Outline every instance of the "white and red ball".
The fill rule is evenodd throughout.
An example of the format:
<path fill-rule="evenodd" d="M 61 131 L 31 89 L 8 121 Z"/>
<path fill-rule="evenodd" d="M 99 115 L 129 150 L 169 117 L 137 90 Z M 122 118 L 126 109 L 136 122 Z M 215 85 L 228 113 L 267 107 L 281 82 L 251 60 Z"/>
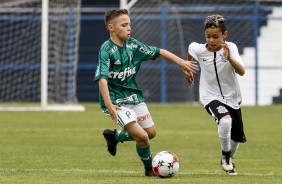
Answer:
<path fill-rule="evenodd" d="M 173 153 L 169 151 L 161 151 L 154 156 L 152 163 L 153 172 L 158 176 L 162 178 L 169 178 L 175 176 L 179 170 L 179 160 L 177 156 Z"/>

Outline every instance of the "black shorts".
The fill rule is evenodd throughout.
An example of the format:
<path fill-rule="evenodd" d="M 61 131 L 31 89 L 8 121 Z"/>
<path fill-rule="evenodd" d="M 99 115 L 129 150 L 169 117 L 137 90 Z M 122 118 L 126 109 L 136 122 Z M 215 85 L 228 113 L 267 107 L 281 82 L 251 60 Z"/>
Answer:
<path fill-rule="evenodd" d="M 225 104 L 222 103 L 222 102 L 215 100 L 206 105 L 205 108 L 210 115 L 214 117 L 216 122 L 219 123 L 220 119 L 226 115 L 230 115 L 232 119 L 231 138 L 234 142 L 240 142 L 244 143 L 247 141 L 246 138 L 244 131 L 242 118 L 241 109 L 234 109 Z"/>

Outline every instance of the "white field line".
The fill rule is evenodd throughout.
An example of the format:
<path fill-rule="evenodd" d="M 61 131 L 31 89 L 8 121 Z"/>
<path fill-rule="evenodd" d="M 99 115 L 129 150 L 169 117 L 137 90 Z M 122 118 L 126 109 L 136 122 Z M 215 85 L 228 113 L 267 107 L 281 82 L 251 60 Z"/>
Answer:
<path fill-rule="evenodd" d="M 0 168 L 0 172 L 68 172 L 87 173 L 125 173 L 132 174 L 139 173 L 143 173 L 143 171 L 137 171 L 119 170 L 106 170 L 86 169 L 77 169 L 73 168 L 69 169 L 58 169 L 54 168 L 46 169 L 26 169 L 8 168 Z M 180 172 L 177 174 L 184 175 L 226 175 L 226 173 L 222 172 Z M 282 174 L 275 174 L 272 172 L 268 172 L 270 173 L 238 173 L 239 176 L 264 176 L 281 176 Z"/>

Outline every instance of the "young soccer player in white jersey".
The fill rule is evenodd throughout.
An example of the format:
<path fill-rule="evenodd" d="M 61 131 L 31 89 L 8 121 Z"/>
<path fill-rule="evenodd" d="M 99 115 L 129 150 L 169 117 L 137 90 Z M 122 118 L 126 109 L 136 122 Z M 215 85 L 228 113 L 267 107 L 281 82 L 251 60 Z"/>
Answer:
<path fill-rule="evenodd" d="M 200 66 L 201 70 L 199 89 L 200 95 L 200 100 L 209 114 L 214 117 L 218 126 L 218 132 L 222 153 L 221 162 L 222 169 L 231 175 L 236 175 L 237 173 L 234 168 L 234 164 L 232 163 L 232 159 L 239 146 L 239 142 L 246 143 L 246 138 L 244 133 L 243 124 L 240 106 L 242 101 L 239 84 L 237 78 L 237 74 L 243 76 L 245 72 L 243 63 L 239 55 L 237 47 L 234 43 L 225 41 L 227 33 L 224 16 L 219 15 L 211 15 L 206 18 L 204 26 L 206 42 L 205 44 L 201 44 L 193 42 L 189 45 L 188 52 L 188 60 L 192 61 L 193 59 L 197 60 Z"/>
<path fill-rule="evenodd" d="M 136 76 L 143 61 L 150 60 L 160 57 L 166 60 L 174 63 L 178 65 L 184 73 L 187 79 L 191 76 L 192 72 L 196 72 L 198 69 L 196 62 L 185 61 L 170 52 L 166 50 L 151 46 L 146 45 L 135 39 L 131 38 L 131 24 L 128 10 L 124 9 L 106 10 L 105 17 L 105 21 L 106 27 L 110 34 L 110 39 L 104 42 L 101 47 L 99 54 L 99 61 L 95 75 L 95 81 L 99 81 L 100 99 L 100 104 L 103 112 L 110 116 L 114 123 L 120 126 L 121 130 L 116 130 L 106 129 L 102 132 L 106 140 L 108 150 L 112 156 L 116 156 L 116 147 L 119 142 L 132 141 L 136 141 L 136 150 L 139 157 L 143 163 L 145 170 L 145 176 L 154 176 L 152 169 L 152 155 L 150 147 L 149 140 L 155 137 L 156 131 L 154 123 L 146 106 L 142 92 L 139 88 L 135 80 Z"/>

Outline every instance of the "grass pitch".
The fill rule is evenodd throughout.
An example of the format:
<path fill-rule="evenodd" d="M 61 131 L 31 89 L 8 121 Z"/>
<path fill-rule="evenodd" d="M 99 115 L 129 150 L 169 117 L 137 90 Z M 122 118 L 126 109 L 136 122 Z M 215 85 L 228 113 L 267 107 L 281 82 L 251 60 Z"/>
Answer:
<path fill-rule="evenodd" d="M 0 183 L 11 184 L 41 184 L 50 183 L 70 184 L 74 183 L 85 184 L 95 183 L 102 184 L 111 183 L 129 184 L 136 183 L 141 184 L 160 183 L 219 184 L 223 183 L 234 184 L 242 183 L 255 184 L 282 184 L 282 138 L 281 134 L 282 126 L 282 106 L 248 107 L 242 107 L 243 116 L 247 143 L 240 146 L 234 162 L 239 175 L 235 176 L 226 175 L 220 168 L 220 147 L 217 135 L 217 127 L 212 118 L 207 114 L 202 106 L 183 104 L 171 104 L 167 105 L 147 104 L 157 128 L 157 135 L 151 142 L 151 147 L 154 155 L 160 151 L 169 150 L 175 153 L 180 159 L 180 171 L 174 178 L 166 179 L 144 177 L 143 167 L 135 151 L 135 142 L 118 143 L 118 151 L 115 157 L 110 156 L 106 150 L 106 144 L 102 134 L 103 128 L 116 128 L 108 117 L 104 115 L 97 104 L 85 104 L 87 110 L 83 112 L 0 112 Z"/>

